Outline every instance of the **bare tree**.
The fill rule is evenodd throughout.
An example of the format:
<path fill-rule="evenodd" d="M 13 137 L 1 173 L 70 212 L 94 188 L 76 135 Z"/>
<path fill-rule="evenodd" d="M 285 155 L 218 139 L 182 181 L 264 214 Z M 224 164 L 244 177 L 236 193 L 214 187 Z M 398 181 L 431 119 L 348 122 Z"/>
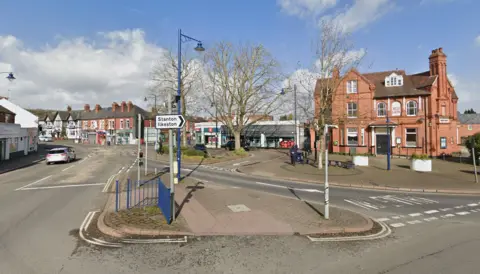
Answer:
<path fill-rule="evenodd" d="M 242 132 L 250 125 L 272 114 L 277 108 L 280 96 L 279 95 L 281 75 L 279 72 L 279 64 L 262 45 L 239 45 L 235 46 L 227 42 L 220 42 L 211 49 L 206 56 L 205 66 L 208 76 L 208 81 L 210 86 L 205 89 L 210 91 L 209 99 L 216 108 L 218 120 L 224 123 L 229 130 L 234 134 L 235 142 L 235 149 L 239 150 L 241 146 L 240 137 Z M 207 112 L 212 114 L 215 110 L 212 111 L 213 107 Z"/>
<path fill-rule="evenodd" d="M 159 110 L 167 111 L 166 109 L 162 109 L 163 102 L 168 98 L 168 93 L 172 94 L 172 99 L 177 95 L 178 83 L 178 63 L 177 56 L 168 50 L 160 61 L 159 60 L 152 70 L 151 75 L 152 84 L 148 90 L 149 95 L 157 95 L 157 107 L 160 106 Z M 199 61 L 193 58 L 189 58 L 185 53 L 182 54 L 181 75 L 181 114 L 185 117 L 196 114 L 201 109 L 199 101 L 199 88 L 201 84 L 200 78 L 201 74 L 201 65 Z M 186 145 L 186 135 L 184 131 L 182 135 L 182 141 L 183 145 Z M 148 100 L 153 107 L 152 96 L 148 96 Z"/>
<path fill-rule="evenodd" d="M 300 96 L 300 100 L 304 101 L 306 104 L 299 104 L 300 109 L 307 118 L 319 137 L 317 144 L 319 150 L 318 157 L 318 168 L 323 169 L 322 156 L 326 148 L 324 142 L 324 128 L 326 124 L 331 124 L 340 121 L 332 121 L 342 119 L 338 117 L 332 118 L 332 101 L 335 96 L 338 85 L 342 82 L 344 75 L 359 65 L 365 54 L 364 50 L 355 51 L 353 42 L 349 33 L 345 33 L 333 20 L 323 20 L 320 25 L 321 27 L 319 36 L 315 46 L 315 62 L 310 70 L 302 69 L 297 71 L 296 77 L 304 91 Z"/>

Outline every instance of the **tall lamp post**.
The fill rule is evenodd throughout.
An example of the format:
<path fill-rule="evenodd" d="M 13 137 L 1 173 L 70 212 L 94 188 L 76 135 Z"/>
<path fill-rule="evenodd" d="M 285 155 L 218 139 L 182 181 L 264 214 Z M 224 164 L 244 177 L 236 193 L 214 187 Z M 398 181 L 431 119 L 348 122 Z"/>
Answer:
<path fill-rule="evenodd" d="M 186 35 L 182 33 L 181 28 L 178 31 L 178 64 L 177 62 L 178 70 L 177 68 L 178 73 L 177 94 L 176 98 L 177 106 L 177 114 L 181 116 L 181 77 L 182 61 L 181 56 L 182 52 L 181 47 L 182 43 L 186 42 L 193 41 L 197 42 L 197 46 L 194 49 L 198 52 L 202 52 L 206 49 L 203 46 L 201 41 Z M 178 169 L 177 174 L 177 178 L 180 183 L 181 175 L 181 130 L 179 127 L 177 130 L 177 167 Z"/>
<path fill-rule="evenodd" d="M 217 110 L 217 106 L 215 102 L 211 104 L 211 107 L 215 107 L 215 133 L 216 141 L 215 139 L 216 143 L 216 148 L 218 148 L 218 121 Z"/>
<path fill-rule="evenodd" d="M 388 104 L 388 107 L 386 113 L 387 134 L 387 139 L 388 137 L 387 144 L 387 170 L 391 170 L 391 132 L 390 125 L 389 112 L 390 104 Z"/>
<path fill-rule="evenodd" d="M 294 115 L 295 133 L 295 138 L 294 142 L 298 147 L 299 137 L 299 130 L 297 124 L 297 97 L 296 95 L 297 87 L 295 83 L 293 87 L 294 97 Z M 280 95 L 285 95 L 291 88 L 283 88 L 281 91 Z"/>
<path fill-rule="evenodd" d="M 16 79 L 14 76 L 13 72 L 0 72 L 0 74 L 7 74 L 9 75 L 5 78 L 7 79 L 11 82 Z M 9 92 L 8 97 L 12 97 L 10 95 L 10 89 Z"/>
<path fill-rule="evenodd" d="M 325 126 L 324 124 L 325 152 L 325 169 L 324 190 L 324 218 L 328 220 L 329 218 L 329 192 L 328 171 L 328 165 L 329 167 L 328 158 L 329 149 L 328 151 L 329 145 L 329 128 L 338 128 L 338 126 L 336 125 L 332 125 L 326 124 Z"/>

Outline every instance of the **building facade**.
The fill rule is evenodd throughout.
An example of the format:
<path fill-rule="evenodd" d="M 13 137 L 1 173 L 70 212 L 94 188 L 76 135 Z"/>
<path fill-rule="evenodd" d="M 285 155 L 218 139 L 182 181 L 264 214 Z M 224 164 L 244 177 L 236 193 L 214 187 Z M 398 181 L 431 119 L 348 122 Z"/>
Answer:
<path fill-rule="evenodd" d="M 37 116 L 10 101 L 6 98 L 2 98 L 0 101 L 0 106 L 14 114 L 14 118 L 13 123 L 20 126 L 17 138 L 14 140 L 16 144 L 15 148 L 17 148 L 19 152 L 16 154 L 22 155 L 22 151 L 25 151 L 25 155 L 31 152 L 36 152 L 38 149 L 39 121 Z M 10 150 L 13 154 L 13 145 Z"/>
<path fill-rule="evenodd" d="M 407 75 L 404 70 L 398 70 L 363 74 L 353 69 L 341 77 L 337 71 L 332 74 L 335 89 L 331 113 L 330 121 L 339 127 L 331 129 L 329 147 L 330 152 L 353 153 L 387 154 L 389 143 L 391 153 L 400 155 L 425 154 L 433 157 L 460 151 L 461 139 L 466 134 L 457 109 L 458 97 L 453 86 L 447 77 L 447 57 L 441 47 L 432 51 L 429 57 L 429 70 L 421 73 Z M 320 90 L 323 86 L 319 79 L 316 87 L 315 96 L 317 101 Z M 388 128 L 390 132 L 390 142 L 388 136 Z M 478 126 L 469 125 L 471 129 Z"/>
<path fill-rule="evenodd" d="M 36 151 L 37 147 L 36 136 L 33 136 L 31 139 L 29 134 L 36 134 L 36 130 L 34 133 L 30 129 L 32 128 L 22 128 L 20 124 L 15 124 L 16 114 L 8 109 L 0 105 L 0 160 L 8 160 L 15 157 L 20 156 L 28 155 L 29 151 Z"/>

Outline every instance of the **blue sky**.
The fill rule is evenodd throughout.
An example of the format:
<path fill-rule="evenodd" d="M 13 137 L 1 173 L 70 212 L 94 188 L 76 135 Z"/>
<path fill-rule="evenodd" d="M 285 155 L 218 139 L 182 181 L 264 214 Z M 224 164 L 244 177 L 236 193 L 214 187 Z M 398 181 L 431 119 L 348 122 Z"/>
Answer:
<path fill-rule="evenodd" d="M 203 1 L 184 0 L 180 1 L 139 0 L 135 1 L 115 0 L 85 0 L 81 1 L 49 0 L 18 0 L 14 1 L 0 1 L 3 7 L 0 11 L 0 36 L 11 35 L 23 43 L 24 50 L 42 52 L 47 43 L 53 46 L 60 40 L 84 37 L 94 40 L 97 33 L 139 28 L 145 32 L 145 39 L 159 47 L 170 49 L 176 49 L 177 28 L 181 27 L 186 34 L 202 40 L 206 47 L 220 40 L 262 43 L 278 58 L 286 71 L 294 71 L 298 61 L 308 67 L 313 61 L 311 42 L 318 36 L 317 20 L 326 15 L 335 16 L 343 12 L 351 16 L 343 16 L 343 21 L 352 20 L 351 24 L 356 48 L 367 48 L 368 54 L 360 70 L 364 72 L 386 70 L 398 68 L 413 72 L 428 70 L 428 54 L 434 48 L 443 47 L 448 56 L 448 73 L 454 77 L 461 95 L 468 98 L 460 104 L 468 107 L 474 91 L 473 87 L 480 88 L 477 75 L 480 58 L 480 41 L 477 46 L 474 39 L 480 35 L 479 1 L 469 0 L 347 0 L 260 0 L 224 1 L 217 0 Z M 286 4 L 290 3 L 290 9 L 282 9 Z M 291 7 L 300 7 L 301 13 Z"/>

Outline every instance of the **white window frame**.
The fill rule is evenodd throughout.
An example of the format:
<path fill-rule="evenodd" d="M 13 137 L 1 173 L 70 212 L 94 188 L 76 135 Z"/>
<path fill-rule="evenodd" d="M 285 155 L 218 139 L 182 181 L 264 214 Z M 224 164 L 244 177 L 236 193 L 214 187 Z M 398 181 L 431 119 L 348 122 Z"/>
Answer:
<path fill-rule="evenodd" d="M 347 117 L 350 118 L 357 118 L 358 116 L 358 104 L 355 102 L 348 102 L 347 105 Z M 355 116 L 350 116 L 350 112 L 352 112 L 354 111 Z M 350 106 L 351 104 L 355 106 L 355 108 L 352 107 L 352 110 L 350 111 Z"/>
<path fill-rule="evenodd" d="M 125 127 L 126 129 L 130 129 L 131 128 L 130 125 L 130 119 L 126 119 L 125 122 Z"/>
<path fill-rule="evenodd" d="M 467 127 L 467 128 L 469 131 L 473 130 L 473 127 L 470 123 Z"/>
<path fill-rule="evenodd" d="M 123 129 L 124 127 L 124 120 L 122 119 L 120 119 L 120 129 Z"/>
<path fill-rule="evenodd" d="M 417 116 L 418 112 L 418 105 L 416 101 L 415 100 L 411 100 L 407 102 L 406 107 L 407 116 Z M 410 103 L 413 103 L 414 104 L 414 108 L 409 107 Z M 410 114 L 410 110 L 413 109 L 414 109 L 414 114 Z"/>
<path fill-rule="evenodd" d="M 108 121 L 109 127 L 109 129 L 115 129 L 115 120 L 110 120 Z"/>
<path fill-rule="evenodd" d="M 383 102 L 379 102 L 377 105 L 377 117 L 385 117 L 387 113 L 387 104 Z M 382 109 L 379 107 L 381 106 L 383 105 L 383 109 L 384 113 L 382 116 L 380 112 Z"/>
<path fill-rule="evenodd" d="M 100 129 L 104 130 L 105 128 L 105 120 L 101 120 L 100 123 Z"/>
<path fill-rule="evenodd" d="M 354 94 L 358 93 L 358 81 L 356 80 L 348 80 L 347 83 L 347 94 Z"/>
<path fill-rule="evenodd" d="M 358 146 L 359 144 L 359 139 L 358 128 L 347 128 L 347 145 L 350 146 Z M 356 137 L 357 139 L 356 143 L 350 143 L 349 138 L 350 137 Z"/>
<path fill-rule="evenodd" d="M 405 131 L 405 146 L 408 147 L 417 147 L 418 137 L 418 132 L 417 128 L 406 128 Z M 409 135 L 415 135 L 415 144 L 413 145 L 407 141 L 407 136 Z M 410 130 L 414 130 L 415 132 L 416 133 L 409 132 L 411 133 L 407 132 Z"/>
<path fill-rule="evenodd" d="M 88 127 L 88 121 L 83 121 L 83 129 L 87 129 Z"/>
<path fill-rule="evenodd" d="M 364 146 L 365 146 L 365 130 L 363 127 L 361 130 L 361 145 Z"/>

